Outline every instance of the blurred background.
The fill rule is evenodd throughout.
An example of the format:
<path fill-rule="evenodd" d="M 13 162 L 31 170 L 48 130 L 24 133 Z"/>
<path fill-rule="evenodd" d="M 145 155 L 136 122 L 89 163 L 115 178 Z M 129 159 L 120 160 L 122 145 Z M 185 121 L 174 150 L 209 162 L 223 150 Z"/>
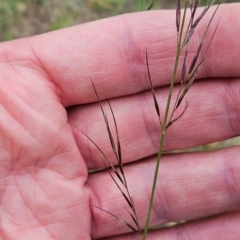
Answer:
<path fill-rule="evenodd" d="M 64 0 L 0 0 L 0 41 L 4 41 L 26 37 L 66 27 L 83 23 L 124 13 L 140 11 L 142 4 L 142 0 Z M 211 144 L 188 150 L 188 151 L 205 150 L 211 150 L 234 145 L 240 145 L 240 138 L 235 138 L 230 140 Z M 176 5 L 176 0 L 156 0 L 152 9 L 161 9 L 174 8 Z M 225 3 L 240 2 L 240 0 L 232 1 L 234 0 L 216 0 L 214 4 L 221 3 Z M 205 5 L 208 0 L 202 0 L 200 5 Z M 145 0 L 148 2 L 151 0 Z"/>
<path fill-rule="evenodd" d="M 141 0 L 62 0 L 0 0 L 0 41 L 3 41 L 30 36 L 78 24 L 124 13 L 137 11 L 141 10 Z M 172 8 L 176 4 L 176 0 L 156 0 L 153 8 L 158 9 Z M 236 1 L 224 0 L 220 1 L 218 0 L 214 2 L 216 3 L 239 2 L 240 0 Z M 202 0 L 200 4 L 204 5 L 207 1 Z M 150 0 L 146 0 L 148 3 Z"/>

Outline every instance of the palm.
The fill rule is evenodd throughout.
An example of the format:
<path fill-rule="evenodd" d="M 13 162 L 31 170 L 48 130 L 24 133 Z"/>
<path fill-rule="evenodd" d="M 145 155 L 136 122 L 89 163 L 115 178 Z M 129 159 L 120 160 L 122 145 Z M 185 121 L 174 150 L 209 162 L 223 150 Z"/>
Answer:
<path fill-rule="evenodd" d="M 130 189 L 135 198 L 137 209 L 140 214 L 140 221 L 143 227 L 147 208 L 148 196 L 155 164 L 155 158 L 149 157 L 157 152 L 159 128 L 154 108 L 148 107 L 152 105 L 151 94 L 141 92 L 149 88 L 144 57 L 147 43 L 149 53 L 151 73 L 156 86 L 156 92 L 163 112 L 167 88 L 164 87 L 169 80 L 174 55 L 175 41 L 175 30 L 170 28 L 166 35 L 157 32 L 170 24 L 156 21 L 155 17 L 164 19 L 170 15 L 166 12 L 161 14 L 131 15 L 73 28 L 32 38 L 0 45 L 0 134 L 1 222 L 1 239 L 50 239 L 78 240 L 97 239 L 108 236 L 112 239 L 139 239 L 138 235 L 130 234 L 118 237 L 114 236 L 130 231 L 125 225 L 92 205 L 97 205 L 129 221 L 131 220 L 124 208 L 125 202 L 105 171 L 88 176 L 88 169 L 102 167 L 102 157 L 99 152 L 81 132 L 87 133 L 111 158 L 111 153 L 105 127 L 91 82 L 93 80 L 102 99 L 105 94 L 111 99 L 118 124 L 125 162 L 135 163 L 125 167 Z M 149 239 L 173 239 L 187 235 L 191 239 L 226 239 L 224 233 L 230 231 L 234 233 L 230 239 L 238 239 L 239 233 L 238 227 L 240 219 L 238 210 L 239 200 L 238 186 L 234 184 L 239 176 L 238 165 L 234 157 L 238 155 L 238 149 L 228 149 L 221 152 L 164 157 L 160 170 L 160 180 L 156 193 L 156 199 L 151 224 L 156 224 L 173 221 L 194 219 L 220 213 L 224 215 L 209 220 L 197 221 L 180 227 L 149 234 Z M 237 105 L 232 106 L 232 100 L 240 98 L 235 90 L 238 85 L 239 67 L 233 60 L 238 56 L 238 37 L 230 38 L 231 33 L 223 35 L 212 45 L 217 48 L 221 45 L 221 50 L 210 54 L 218 54 L 208 58 L 205 66 L 207 70 L 199 75 L 202 79 L 188 95 L 188 100 L 192 102 L 187 112 L 169 132 L 165 148 L 170 149 L 190 147 L 231 137 L 237 134 Z M 229 77 L 234 78 L 231 99 L 219 97 L 222 90 L 227 86 Z M 235 13 L 231 18 L 238 17 L 239 4 L 227 9 Z M 209 77 L 222 77 L 222 81 L 210 81 Z M 152 21 L 156 24 L 156 31 L 149 31 Z M 198 138 L 193 138 L 191 129 L 186 131 L 191 125 Z M 197 99 L 206 99 L 206 95 L 211 105 Z M 214 107 L 218 105 L 226 106 L 227 112 L 222 108 Z M 236 211 L 232 214 L 223 214 L 229 211 Z M 221 66 L 221 76 L 217 74 Z M 172 23 L 175 17 L 172 13 Z M 231 118 L 227 115 L 231 111 Z M 231 28 L 225 27 L 230 32 Z M 109 38 L 109 32 L 113 33 Z M 159 65 L 163 70 L 159 71 Z M 199 117 L 195 118 L 195 112 Z"/>
<path fill-rule="evenodd" d="M 84 186 L 87 176 L 87 170 L 84 162 L 74 140 L 72 132 L 67 120 L 66 110 L 61 106 L 53 89 L 53 85 L 45 79 L 33 74 L 34 68 L 26 72 L 24 78 L 15 70 L 19 66 L 13 67 L 7 63 L 4 65 L 5 70 L 2 76 L 6 73 L 15 77 L 0 81 L 6 86 L 1 94 L 2 111 L 1 122 L 1 170 L 1 221 L 4 239 L 65 239 L 66 231 L 71 239 L 89 239 L 90 229 L 89 193 Z M 26 83 L 34 78 L 34 86 L 30 86 Z M 22 89 L 19 85 L 26 84 L 26 89 Z M 38 102 L 30 101 L 33 96 Z M 80 218 L 83 214 L 85 218 Z M 12 99 L 8 98 L 11 94 Z"/>

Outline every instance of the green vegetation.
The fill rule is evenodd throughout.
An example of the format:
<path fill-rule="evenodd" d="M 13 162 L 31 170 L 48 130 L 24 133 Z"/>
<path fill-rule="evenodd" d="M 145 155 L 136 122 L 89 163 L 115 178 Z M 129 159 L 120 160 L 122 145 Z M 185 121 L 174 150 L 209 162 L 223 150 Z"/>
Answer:
<path fill-rule="evenodd" d="M 0 30 L 2 34 L 0 36 L 0 41 L 12 40 L 13 39 L 25 37 L 63 28 L 69 26 L 79 24 L 90 21 L 127 12 L 136 11 L 137 9 L 137 5 L 134 1 L 118 0 L 89 0 L 85 1 L 81 0 L 74 0 L 70 1 L 60 0 L 2 0 L 0 6 Z"/>
<path fill-rule="evenodd" d="M 4 41 L 38 34 L 78 24 L 128 12 L 140 11 L 142 7 L 142 0 L 73 0 L 69 1 L 61 0 L 2 0 L 0 6 L 0 29 L 1 33 L 0 37 L 0 41 Z M 154 7 L 155 9 L 164 8 L 172 8 L 176 4 L 174 0 L 159 0 L 155 2 Z M 240 0 L 235 1 L 227 0 L 217 0 L 216 3 L 223 2 L 221 3 L 230 2 L 239 2 Z M 200 4 L 205 5 L 206 0 L 202 0 Z M 146 4 L 150 2 L 149 0 L 145 0 Z"/>
<path fill-rule="evenodd" d="M 106 10 L 111 11 L 114 15 L 119 13 L 124 10 L 124 5 L 126 2 L 126 0 L 93 0 L 91 1 L 92 5 L 92 9 L 95 11 L 101 11 Z"/>

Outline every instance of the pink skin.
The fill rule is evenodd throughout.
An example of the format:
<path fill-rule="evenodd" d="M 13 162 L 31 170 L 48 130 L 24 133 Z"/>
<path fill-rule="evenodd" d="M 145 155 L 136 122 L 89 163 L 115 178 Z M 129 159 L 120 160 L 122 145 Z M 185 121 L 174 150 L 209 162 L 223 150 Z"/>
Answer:
<path fill-rule="evenodd" d="M 110 98 L 118 123 L 123 151 L 124 162 L 133 162 L 125 168 L 131 192 L 135 200 L 141 224 L 143 227 L 152 182 L 155 160 L 151 155 L 156 154 L 159 138 L 159 128 L 150 93 L 141 91 L 149 89 L 145 59 L 145 51 L 147 46 L 152 77 L 162 113 L 166 102 L 167 88 L 173 67 L 176 40 L 175 15 L 173 11 L 156 11 L 152 12 L 130 14 L 86 24 L 30 38 L 0 44 L 0 167 L 1 239 L 8 240 L 44 239 L 49 240 L 81 240 L 105 238 L 116 239 L 140 239 L 137 235 L 130 233 L 128 228 L 109 215 L 93 207 L 97 205 L 129 221 L 129 217 L 122 206 L 126 204 L 106 172 L 88 175 L 88 169 L 102 167 L 102 156 L 80 131 L 87 133 L 111 157 L 106 131 L 99 107 L 91 83 L 91 79 L 95 84 L 101 98 L 106 95 Z M 189 220 L 216 214 L 222 214 L 211 219 L 192 222 L 179 227 L 151 233 L 147 239 L 239 239 L 240 208 L 240 175 L 239 148 L 235 147 L 211 153 L 195 153 L 163 157 L 151 221 L 153 225 L 170 221 Z M 198 77 L 199 78 L 187 96 L 189 107 L 185 115 L 168 132 L 164 148 L 169 149 L 186 148 L 220 140 L 239 135 L 240 131 L 239 120 L 239 77 L 240 29 L 239 18 L 240 4 L 221 5 L 211 29 L 212 31 L 221 15 L 219 28 Z M 195 36 L 196 40 L 200 37 L 207 20 L 201 24 Z M 189 53 L 194 53 L 198 44 L 193 44 Z M 128 234 L 121 237 L 113 236 L 116 234 Z"/>

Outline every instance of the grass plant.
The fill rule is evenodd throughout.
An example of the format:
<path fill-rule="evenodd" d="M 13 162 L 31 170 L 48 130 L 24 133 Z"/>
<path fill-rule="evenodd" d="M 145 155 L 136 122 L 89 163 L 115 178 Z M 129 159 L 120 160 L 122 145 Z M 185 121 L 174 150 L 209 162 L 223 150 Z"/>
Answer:
<path fill-rule="evenodd" d="M 142 5 L 141 3 L 141 9 L 144 10 L 150 10 L 153 6 L 155 2 L 155 0 L 149 0 L 151 1 L 143 0 L 141 1 Z"/>
<path fill-rule="evenodd" d="M 156 186 L 160 163 L 161 158 L 163 150 L 163 146 L 166 133 L 167 129 L 180 118 L 181 118 L 187 109 L 187 102 L 182 113 L 174 118 L 174 114 L 181 104 L 184 98 L 191 86 L 195 79 L 200 68 L 206 57 L 207 51 L 215 34 L 217 27 L 216 27 L 211 39 L 202 57 L 200 55 L 203 45 L 211 23 L 219 6 L 215 10 L 207 26 L 200 42 L 197 50 L 192 60 L 189 68 L 187 70 L 187 65 L 188 53 L 189 45 L 196 29 L 199 23 L 213 4 L 214 2 L 208 1 L 201 14 L 195 19 L 196 12 L 200 2 L 199 0 L 195 0 L 194 4 L 191 0 L 186 0 L 183 12 L 183 16 L 181 20 L 181 0 L 178 0 L 176 11 L 176 19 L 177 41 L 177 48 L 175 60 L 168 96 L 167 102 L 165 110 L 163 123 L 159 120 L 162 131 L 161 132 L 160 142 L 155 170 L 154 177 L 148 210 L 146 222 L 142 239 L 145 240 L 147 236 L 151 214 L 154 197 Z M 178 93 L 172 112 L 170 114 L 170 106 L 172 98 L 173 89 L 176 81 L 176 76 L 179 65 L 179 59 L 181 55 L 185 49 L 184 59 L 182 67 L 181 82 L 181 87 Z M 158 104 L 155 95 L 151 79 L 148 61 L 148 56 L 146 52 L 146 60 L 147 64 L 148 72 L 154 103 L 157 114 L 160 120 L 160 115 Z M 187 25 L 187 29 L 184 35 L 184 28 L 186 24 L 186 13 L 189 8 L 191 16 Z"/>
<path fill-rule="evenodd" d="M 181 113 L 177 114 L 178 111 L 184 100 L 186 95 L 193 83 L 206 57 L 207 52 L 215 34 L 218 26 L 218 24 L 216 25 L 214 30 L 210 35 L 210 39 L 207 44 L 205 44 L 206 36 L 207 36 L 214 17 L 218 9 L 219 5 L 216 7 L 207 24 L 200 40 L 196 52 L 190 60 L 189 49 L 194 35 L 201 21 L 214 3 L 214 1 L 207 1 L 205 6 L 199 15 L 197 15 L 197 9 L 199 8 L 200 0 L 185 0 L 183 10 L 181 0 L 178 0 L 176 10 L 176 56 L 169 88 L 167 101 L 162 121 L 160 117 L 160 112 L 151 77 L 151 72 L 149 64 L 149 56 L 146 48 L 146 64 L 153 101 L 161 129 L 160 140 L 157 157 L 151 192 L 145 226 L 143 230 L 141 228 L 133 198 L 129 190 L 122 160 L 122 152 L 117 123 L 110 101 L 106 98 L 113 120 L 115 133 L 112 132 L 109 124 L 108 117 L 104 110 L 93 82 L 93 87 L 99 103 L 106 127 L 111 147 L 116 159 L 117 167 L 115 165 L 104 153 L 90 137 L 85 134 L 88 138 L 98 149 L 102 154 L 105 160 L 104 165 L 110 176 L 123 196 L 128 206 L 126 209 L 134 223 L 130 223 L 115 214 L 100 208 L 102 210 L 111 215 L 126 225 L 133 231 L 138 232 L 142 240 L 145 240 L 147 237 L 153 204 L 159 170 L 163 149 L 164 142 L 167 130 L 181 118 L 187 110 L 188 105 L 187 101 Z M 175 101 L 172 101 L 173 90 L 176 83 L 177 73 L 181 68 L 180 88 Z M 142 6 L 152 7 L 154 1 L 151 0 L 149 4 L 145 1 L 142 2 Z M 189 10 L 190 17 L 188 21 L 187 14 Z M 180 57 L 183 56 L 183 60 L 180 64 Z M 115 141 L 113 136 L 116 136 Z"/>

